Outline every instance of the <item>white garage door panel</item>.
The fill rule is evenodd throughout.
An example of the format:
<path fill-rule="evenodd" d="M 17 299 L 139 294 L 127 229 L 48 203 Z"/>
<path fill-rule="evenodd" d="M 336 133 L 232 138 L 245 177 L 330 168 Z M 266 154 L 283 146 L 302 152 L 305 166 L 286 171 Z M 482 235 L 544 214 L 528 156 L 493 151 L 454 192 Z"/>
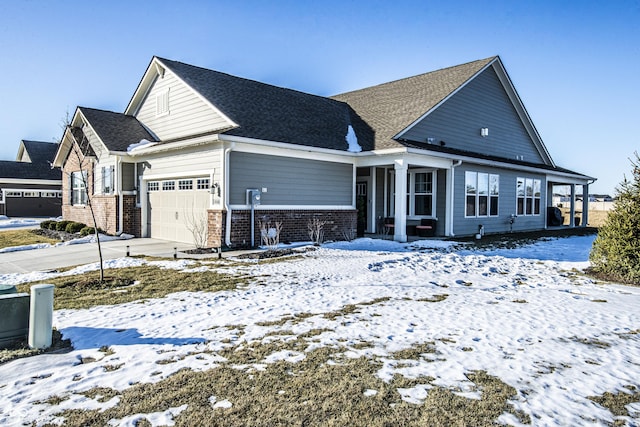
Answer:
<path fill-rule="evenodd" d="M 193 230 L 195 226 L 206 226 L 210 195 L 207 190 L 162 190 L 157 191 L 149 191 L 148 196 L 150 237 L 186 243 L 194 243 Z M 162 188 L 162 182 L 159 187 Z"/>

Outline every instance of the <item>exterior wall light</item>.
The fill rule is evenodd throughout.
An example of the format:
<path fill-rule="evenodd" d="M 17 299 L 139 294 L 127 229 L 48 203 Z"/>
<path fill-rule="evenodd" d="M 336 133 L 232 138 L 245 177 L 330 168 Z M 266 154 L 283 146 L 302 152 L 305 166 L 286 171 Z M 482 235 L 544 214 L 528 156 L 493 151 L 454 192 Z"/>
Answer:
<path fill-rule="evenodd" d="M 487 137 L 489 133 L 489 129 L 486 127 L 482 128 L 481 127 L 480 134 L 483 137 Z"/>

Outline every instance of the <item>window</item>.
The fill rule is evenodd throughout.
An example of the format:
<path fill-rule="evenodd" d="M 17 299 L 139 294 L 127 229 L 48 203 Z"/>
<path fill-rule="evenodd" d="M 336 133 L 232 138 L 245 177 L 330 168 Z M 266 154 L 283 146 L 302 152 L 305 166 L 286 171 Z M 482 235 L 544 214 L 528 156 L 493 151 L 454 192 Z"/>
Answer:
<path fill-rule="evenodd" d="M 72 172 L 71 177 L 71 205 L 85 205 L 87 202 L 87 191 L 86 187 L 87 171 L 81 171 L 83 172 L 77 171 L 79 172 Z"/>
<path fill-rule="evenodd" d="M 31 197 L 29 198 L 39 197 L 39 192 L 35 191 L 27 191 L 23 192 L 23 197 Z"/>
<path fill-rule="evenodd" d="M 178 183 L 178 189 L 181 190 L 192 190 L 193 188 L 193 180 L 179 180 Z"/>
<path fill-rule="evenodd" d="M 147 183 L 147 191 L 150 192 L 155 191 L 159 191 L 159 182 L 155 181 L 152 181 Z"/>
<path fill-rule="evenodd" d="M 414 173 L 414 183 L 413 187 L 414 191 L 413 215 L 420 216 L 432 216 L 433 200 L 433 173 Z"/>
<path fill-rule="evenodd" d="M 162 184 L 162 190 L 165 191 L 170 191 L 175 190 L 175 181 L 163 181 Z"/>
<path fill-rule="evenodd" d="M 209 189 L 209 185 L 210 181 L 209 178 L 200 178 L 198 179 L 197 180 L 197 189 Z"/>
<path fill-rule="evenodd" d="M 541 199 L 541 180 L 537 179 L 518 177 L 516 186 L 517 208 L 517 215 L 540 215 Z"/>
<path fill-rule="evenodd" d="M 169 114 L 169 89 L 167 89 L 157 94 L 156 95 L 156 116 L 166 115 Z"/>
<path fill-rule="evenodd" d="M 470 171 L 466 171 L 465 176 L 466 200 L 465 217 L 475 217 L 498 216 L 499 210 L 499 175 Z"/>
<path fill-rule="evenodd" d="M 42 197 L 47 198 L 54 198 L 58 196 L 58 192 L 52 191 L 46 191 L 48 192 L 43 192 L 41 193 Z"/>
<path fill-rule="evenodd" d="M 115 170 L 114 166 L 105 166 L 107 167 L 102 167 L 101 171 L 102 187 L 102 194 L 113 194 L 114 190 L 114 174 Z"/>
<path fill-rule="evenodd" d="M 6 193 L 6 197 L 22 197 L 22 192 L 18 191 L 7 191 Z"/>

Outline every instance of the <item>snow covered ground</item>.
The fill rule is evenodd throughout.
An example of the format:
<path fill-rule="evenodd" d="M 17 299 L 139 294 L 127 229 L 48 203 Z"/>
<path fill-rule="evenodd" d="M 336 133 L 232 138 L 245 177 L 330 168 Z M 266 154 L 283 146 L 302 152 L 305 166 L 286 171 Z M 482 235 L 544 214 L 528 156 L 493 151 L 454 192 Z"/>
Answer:
<path fill-rule="evenodd" d="M 0 367 L 0 425 L 15 425 L 35 421 L 37 425 L 55 420 L 52 415 L 66 408 L 105 408 L 117 404 L 117 398 L 104 402 L 77 393 L 98 386 L 124 390 L 136 382 L 156 382 L 185 367 L 195 370 L 212 369 L 222 361 L 215 352 L 227 344 L 258 339 L 275 330 L 288 329 L 299 335 L 313 329 L 324 329 L 308 350 L 327 345 L 343 345 L 346 355 L 376 354 L 379 358 L 418 343 L 436 342 L 432 360 L 406 364 L 386 363 L 376 375 L 387 380 L 397 373 L 409 377 L 424 375 L 436 378 L 435 385 L 458 388 L 473 398 L 467 372 L 484 369 L 519 391 L 512 405 L 530 415 L 533 425 L 606 425 L 614 420 L 610 412 L 586 398 L 608 392 L 628 392 L 625 386 L 640 387 L 640 288 L 597 283 L 579 273 L 586 267 L 593 236 L 547 240 L 515 250 L 478 251 L 441 242 L 425 241 L 408 244 L 368 239 L 331 244 L 286 262 L 264 263 L 246 262 L 223 268 L 255 276 L 252 285 L 219 293 L 175 293 L 161 299 L 81 310 L 62 310 L 54 312 L 54 326 L 73 342 L 74 351 L 64 354 L 48 354 L 12 361 Z M 169 425 L 184 407 L 144 415 L 155 425 Z M 419 404 L 429 391 L 426 386 L 401 391 L 405 400 Z M 381 302 L 360 305 L 358 311 L 334 318 L 322 316 L 351 304 L 367 303 L 376 300 Z M 300 313 L 320 313 L 291 324 L 277 325 L 275 321 Z M 640 403 L 629 405 L 628 425 L 640 424 Z M 189 270 L 197 266 L 190 261 L 161 262 L 162 267 Z M 283 357 L 295 364 L 305 353 L 272 354 L 264 363 Z M 111 266 L 120 267 L 147 262 L 140 259 L 125 258 L 113 261 Z M 3 281 L 21 283 L 28 276 L 8 274 Z M 54 406 L 44 402 L 50 395 L 68 397 Z M 499 421 L 513 425 L 520 423 L 507 413 Z M 226 325 L 245 325 L 242 333 Z M 134 423 L 136 416 L 113 423 Z M 95 358 L 95 363 L 80 363 L 85 358 Z M 176 363 L 156 363 L 171 357 Z"/>

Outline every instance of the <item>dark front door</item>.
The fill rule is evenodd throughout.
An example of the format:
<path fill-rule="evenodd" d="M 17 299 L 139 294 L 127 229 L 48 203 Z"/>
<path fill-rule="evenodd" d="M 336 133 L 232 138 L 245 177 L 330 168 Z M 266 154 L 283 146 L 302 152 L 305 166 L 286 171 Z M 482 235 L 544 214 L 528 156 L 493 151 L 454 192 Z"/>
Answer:
<path fill-rule="evenodd" d="M 356 207 L 358 211 L 357 218 L 357 237 L 363 237 L 366 229 L 368 220 L 367 210 L 367 182 L 358 182 L 356 185 Z"/>

